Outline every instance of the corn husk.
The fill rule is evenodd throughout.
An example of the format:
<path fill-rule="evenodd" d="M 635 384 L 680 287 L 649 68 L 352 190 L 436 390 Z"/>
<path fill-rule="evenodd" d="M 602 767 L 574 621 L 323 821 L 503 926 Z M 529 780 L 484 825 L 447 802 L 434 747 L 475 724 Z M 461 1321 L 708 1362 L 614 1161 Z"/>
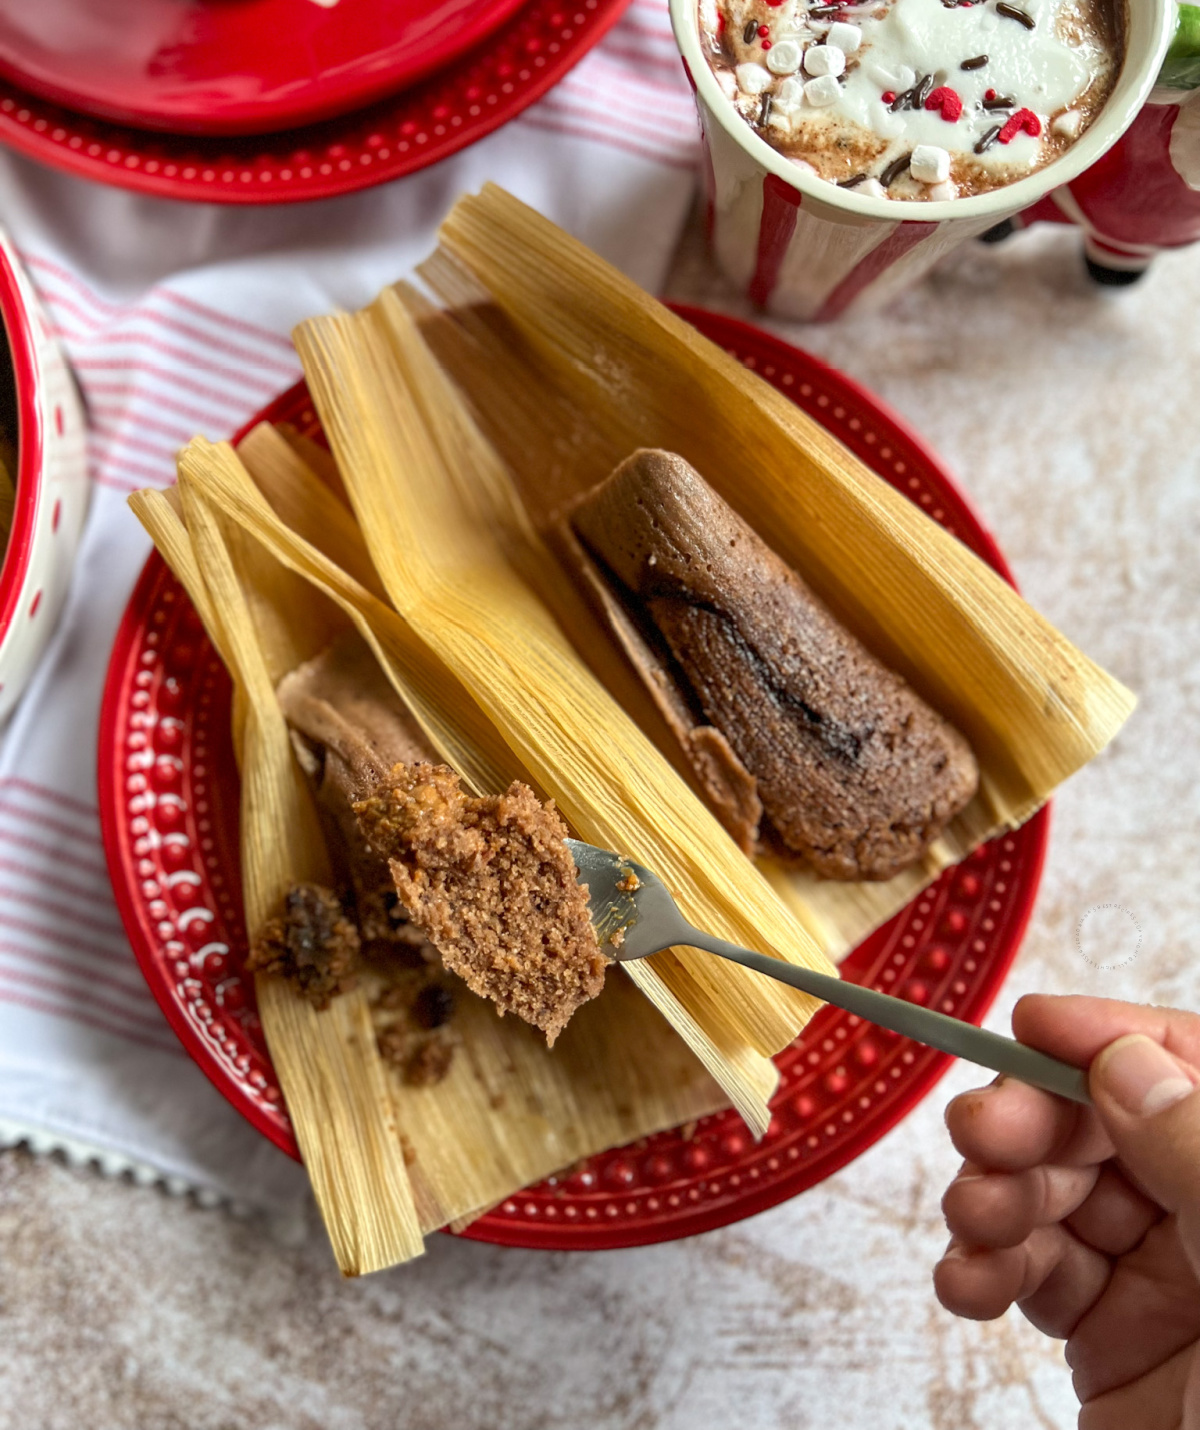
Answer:
<path fill-rule="evenodd" d="M 521 570 L 553 569 L 553 560 L 533 531 L 502 461 L 470 417 L 460 393 L 446 380 L 399 296 L 387 291 L 366 311 L 310 321 L 295 334 L 303 366 L 376 568 L 397 611 L 455 675 L 542 790 L 551 795 L 581 838 L 639 860 L 663 875 L 691 922 L 779 958 L 825 969 L 827 961 L 671 764 L 581 658 Z M 814 1000 L 692 950 L 674 950 L 630 967 L 629 972 L 704 1061 L 752 1128 L 761 1133 L 769 1119 L 766 1102 L 777 1078 L 768 1057 L 790 1042 L 814 1010 Z"/>
<path fill-rule="evenodd" d="M 180 517 L 178 502 L 151 492 L 135 494 L 131 504 L 186 589 L 235 682 L 235 740 L 242 772 L 241 859 L 247 929 L 253 931 L 278 910 L 289 887 L 297 881 L 331 882 L 329 860 L 311 798 L 293 758 L 287 728 L 274 697 L 272 673 L 313 652 L 305 646 L 335 627 L 312 590 L 233 530 L 227 540 L 217 516 L 185 482 Z M 299 1144 L 340 1270 L 350 1277 L 418 1256 L 424 1245 L 365 992 L 350 993 L 319 1014 L 282 979 L 258 974 L 256 988 L 260 1017 Z"/>
<path fill-rule="evenodd" d="M 437 252 L 419 271 L 441 308 L 402 287 L 397 292 L 507 467 L 532 524 L 542 530 L 563 503 L 601 480 L 636 447 L 658 446 L 680 453 L 804 578 L 850 629 L 971 740 L 981 771 L 980 795 L 946 831 L 921 864 L 884 883 L 833 883 L 767 860 L 762 872 L 825 953 L 837 958 L 902 906 L 943 868 L 994 834 L 1019 825 L 1111 739 L 1134 707 L 1132 694 L 1075 648 L 968 549 L 866 467 L 788 400 L 579 244 L 506 193 L 490 185 L 478 196 L 461 199 L 444 223 Z"/>
<path fill-rule="evenodd" d="M 580 1010 L 551 1052 L 536 1032 L 514 1019 L 499 1020 L 489 1004 L 459 989 L 455 1025 L 463 1045 L 446 1078 L 431 1088 L 413 1088 L 386 1068 L 399 1132 L 423 1230 L 462 1225 L 518 1189 L 595 1152 L 698 1118 L 727 1104 L 727 1099 L 658 1012 L 617 973 L 601 997 Z M 274 507 L 284 507 L 329 546 L 335 546 L 371 580 L 364 550 L 353 551 L 353 527 L 321 495 L 327 489 L 272 428 L 258 428 L 243 443 L 238 455 L 197 441 L 180 459 L 187 484 L 245 522 L 240 531 L 262 533 L 262 553 L 273 551 L 307 573 L 310 584 L 344 601 L 347 612 L 371 611 L 399 658 L 387 661 L 394 685 L 411 690 L 409 659 L 427 659 L 393 615 L 390 623 L 372 607 L 369 593 L 345 577 L 322 587 L 314 573 L 334 568 L 280 520 Z M 292 594 L 275 618 L 306 627 L 305 603 Z M 462 715 L 462 694 L 447 674 L 441 698 Z M 443 716 L 427 708 L 433 730 L 442 729 Z M 304 642 L 303 630 L 292 633 L 295 649 Z M 286 585 L 276 576 L 269 589 L 283 591 Z"/>

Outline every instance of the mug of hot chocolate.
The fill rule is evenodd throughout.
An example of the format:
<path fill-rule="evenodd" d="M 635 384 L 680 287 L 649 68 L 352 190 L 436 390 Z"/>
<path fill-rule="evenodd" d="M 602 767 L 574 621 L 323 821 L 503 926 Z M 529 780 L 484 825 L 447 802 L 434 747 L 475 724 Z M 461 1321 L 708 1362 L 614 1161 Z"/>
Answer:
<path fill-rule="evenodd" d="M 1176 0 L 696 0 L 670 0 L 674 29 L 697 99 L 706 148 L 710 228 L 717 261 L 752 300 L 782 317 L 821 320 L 858 306 L 885 301 L 924 275 L 945 252 L 1030 207 L 1092 166 L 1132 124 L 1153 85 L 1175 30 Z"/>

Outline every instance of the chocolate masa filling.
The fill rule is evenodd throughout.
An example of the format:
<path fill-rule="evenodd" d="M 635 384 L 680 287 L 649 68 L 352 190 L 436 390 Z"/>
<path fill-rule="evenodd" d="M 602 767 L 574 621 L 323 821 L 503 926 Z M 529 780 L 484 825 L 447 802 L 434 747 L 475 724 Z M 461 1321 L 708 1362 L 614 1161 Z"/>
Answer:
<path fill-rule="evenodd" d="M 458 974 L 476 993 L 544 1029 L 551 1043 L 579 1004 L 601 991 L 605 966 L 588 917 L 586 889 L 578 886 L 562 820 L 524 785 L 514 784 L 505 795 L 474 801 L 461 791 L 455 774 L 443 766 L 362 641 L 352 635 L 336 642 L 283 680 L 277 692 L 301 763 L 310 778 L 352 890 L 365 964 L 392 984 L 372 1004 L 388 1024 L 378 1035 L 382 1052 L 412 1081 L 432 1080 L 422 1074 L 449 1058 L 455 1038 L 448 1036 Z"/>
<path fill-rule="evenodd" d="M 974 793 L 979 773 L 966 739 L 842 627 L 811 590 L 679 455 L 645 449 L 634 454 L 567 511 L 568 524 L 638 633 L 622 642 L 672 725 L 716 810 L 749 853 L 760 835 L 753 799 L 775 836 L 825 877 L 847 880 L 887 879 L 917 860 Z"/>
<path fill-rule="evenodd" d="M 371 795 L 354 806 L 371 849 L 387 858 L 398 893 L 412 920 L 427 934 L 446 967 L 461 977 L 471 990 L 544 1031 L 551 1045 L 577 1008 L 602 990 L 606 965 L 589 918 L 586 887 L 578 884 L 576 867 L 564 842 L 568 831 L 552 805 L 543 805 L 529 787 L 515 781 L 503 795 L 474 798 L 462 791 L 457 774 L 442 764 L 397 765 Z"/>
<path fill-rule="evenodd" d="M 297 883 L 286 893 L 282 914 L 267 921 L 253 940 L 246 964 L 248 970 L 287 977 L 317 1009 L 327 1008 L 333 997 L 354 988 L 361 966 L 359 933 L 335 892 L 316 883 Z"/>

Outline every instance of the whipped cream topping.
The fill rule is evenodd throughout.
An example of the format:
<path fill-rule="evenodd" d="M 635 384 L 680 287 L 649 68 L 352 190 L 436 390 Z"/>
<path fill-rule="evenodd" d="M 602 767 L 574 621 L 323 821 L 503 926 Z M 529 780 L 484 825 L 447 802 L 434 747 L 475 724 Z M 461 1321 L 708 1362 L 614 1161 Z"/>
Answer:
<path fill-rule="evenodd" d="M 881 0 L 874 4 L 822 3 L 818 0 L 700 0 L 700 22 L 712 66 L 730 102 L 773 146 L 829 181 L 896 198 L 941 199 L 987 191 L 1039 169 L 1075 142 L 1101 108 L 1115 81 L 1120 59 L 1120 25 L 1102 0 Z"/>

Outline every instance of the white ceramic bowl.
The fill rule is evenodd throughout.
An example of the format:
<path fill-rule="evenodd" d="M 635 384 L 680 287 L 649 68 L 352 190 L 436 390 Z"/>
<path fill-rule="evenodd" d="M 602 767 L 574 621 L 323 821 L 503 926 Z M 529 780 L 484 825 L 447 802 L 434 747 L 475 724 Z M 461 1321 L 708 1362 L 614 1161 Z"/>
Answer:
<path fill-rule="evenodd" d="M 983 194 L 940 202 L 915 202 L 862 196 L 803 172 L 761 138 L 737 112 L 720 87 L 701 47 L 697 0 L 669 0 L 673 27 L 697 100 L 707 155 L 710 228 L 716 258 L 729 277 L 757 304 L 782 317 L 823 320 L 835 317 L 850 307 L 882 303 L 923 276 L 944 253 L 1024 209 L 1090 167 L 1129 127 L 1151 90 L 1176 27 L 1177 0 L 1127 0 L 1125 59 L 1112 94 L 1093 124 L 1063 156 L 1027 178 Z"/>
<path fill-rule="evenodd" d="M 77 387 L 32 287 L 7 236 L 0 231 L 0 312 L 11 360 L 16 410 L 18 465 L 13 525 L 0 572 L 0 723 L 9 716 L 29 680 L 62 611 L 89 498 L 84 414 Z"/>

